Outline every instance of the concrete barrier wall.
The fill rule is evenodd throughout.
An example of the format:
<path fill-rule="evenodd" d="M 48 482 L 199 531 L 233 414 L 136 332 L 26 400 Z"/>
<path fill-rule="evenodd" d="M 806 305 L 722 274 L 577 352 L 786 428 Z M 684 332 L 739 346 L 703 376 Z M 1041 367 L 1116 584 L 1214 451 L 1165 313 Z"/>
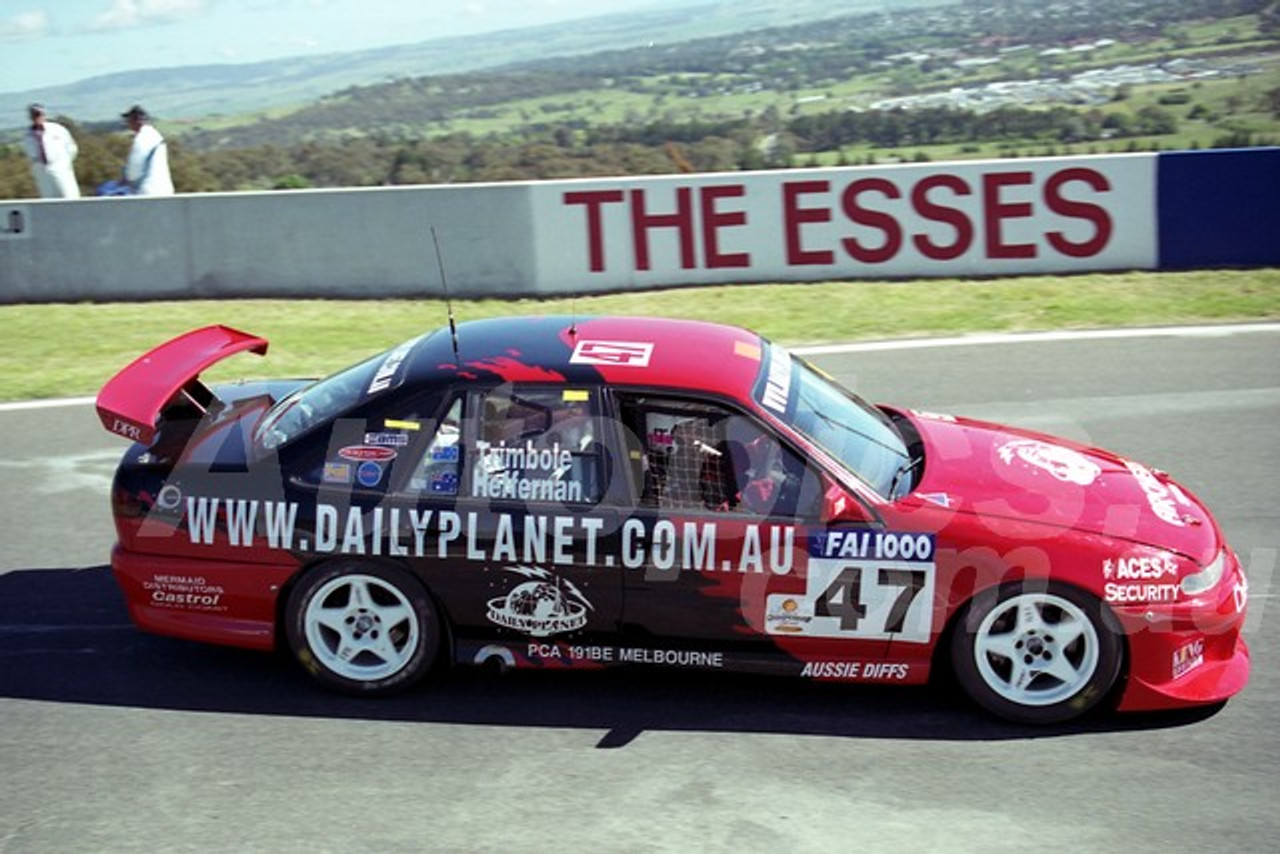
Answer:
<path fill-rule="evenodd" d="M 9 233 L 0 238 L 0 299 L 5 302 L 230 297 L 376 297 L 439 294 L 439 275 L 429 230 L 436 225 L 446 260 L 473 294 L 501 294 L 531 289 L 535 264 L 527 189 L 519 185 L 472 186 L 185 195 L 162 198 L 126 197 L 20 203 L 0 206 L 0 222 L 8 223 Z M 25 226 L 23 233 L 13 234 L 14 212 Z"/>
<path fill-rule="evenodd" d="M 431 229 L 437 233 L 452 295 L 519 297 L 735 282 L 1013 274 L 1280 264 L 1280 148 L 1235 151 L 1147 154 L 546 182 L 41 201 L 0 202 L 0 303 L 226 297 L 405 297 L 441 294 Z"/>

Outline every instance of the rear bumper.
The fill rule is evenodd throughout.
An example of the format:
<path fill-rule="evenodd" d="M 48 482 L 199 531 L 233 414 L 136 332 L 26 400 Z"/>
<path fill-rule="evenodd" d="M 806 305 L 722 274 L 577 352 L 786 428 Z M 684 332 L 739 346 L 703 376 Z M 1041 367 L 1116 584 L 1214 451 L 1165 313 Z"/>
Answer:
<path fill-rule="evenodd" d="M 241 564 L 132 552 L 118 545 L 113 549 L 111 564 L 115 578 L 124 595 L 130 617 L 139 628 L 159 635 L 260 650 L 270 650 L 276 647 L 276 616 L 279 593 L 298 567 L 296 563 L 287 565 Z"/>

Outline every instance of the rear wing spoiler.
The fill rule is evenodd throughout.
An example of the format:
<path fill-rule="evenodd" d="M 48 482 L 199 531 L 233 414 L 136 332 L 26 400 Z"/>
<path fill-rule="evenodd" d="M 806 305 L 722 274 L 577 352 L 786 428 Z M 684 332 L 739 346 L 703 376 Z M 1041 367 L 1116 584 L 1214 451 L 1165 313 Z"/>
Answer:
<path fill-rule="evenodd" d="M 147 445 L 154 439 L 160 414 L 171 403 L 180 396 L 203 413 L 213 401 L 213 394 L 198 379 L 200 373 L 212 365 L 242 351 L 249 351 L 263 356 L 268 348 L 268 340 L 224 326 L 214 325 L 190 331 L 152 349 L 121 370 L 102 387 L 96 399 L 97 412 L 104 427 L 110 432 Z"/>

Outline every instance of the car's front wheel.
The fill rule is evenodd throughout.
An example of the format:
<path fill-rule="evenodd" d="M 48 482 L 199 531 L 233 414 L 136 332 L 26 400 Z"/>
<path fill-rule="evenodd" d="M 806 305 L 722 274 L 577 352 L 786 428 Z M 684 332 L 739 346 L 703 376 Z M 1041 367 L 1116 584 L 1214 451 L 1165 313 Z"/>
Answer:
<path fill-rule="evenodd" d="M 293 654 L 311 675 L 329 688 L 360 695 L 387 694 L 402 690 L 419 681 L 432 667 L 440 645 L 441 629 L 438 614 L 424 586 L 414 576 L 393 567 L 342 562 L 321 566 L 304 576 L 289 596 L 286 608 L 286 632 Z"/>
<path fill-rule="evenodd" d="M 1122 638 L 1108 626 L 1101 602 L 1086 592 L 1065 585 L 1038 583 L 1011 583 L 978 596 L 966 606 L 954 625 L 951 648 L 953 667 L 959 683 L 978 704 L 1003 718 L 1024 723 L 1046 724 L 1065 721 L 1085 713 L 1108 694 L 1119 675 L 1123 652 Z"/>

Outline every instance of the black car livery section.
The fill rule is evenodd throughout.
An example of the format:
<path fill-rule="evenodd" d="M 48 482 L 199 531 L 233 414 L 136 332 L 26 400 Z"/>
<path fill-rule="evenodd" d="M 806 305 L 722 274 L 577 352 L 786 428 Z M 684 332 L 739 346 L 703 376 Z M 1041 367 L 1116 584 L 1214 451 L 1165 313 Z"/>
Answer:
<path fill-rule="evenodd" d="M 645 665 L 680 669 L 723 670 L 826 681 L 904 683 L 916 677 L 920 667 L 913 662 L 873 660 L 835 656 L 829 658 L 804 661 L 736 648 L 711 650 L 630 645 L 572 643 L 554 638 L 532 639 L 523 642 L 459 641 L 457 655 L 459 662 L 480 665 L 496 665 L 502 668 L 599 668 L 617 666 Z"/>
<path fill-rule="evenodd" d="M 576 585 L 551 571 L 535 566 L 518 565 L 503 567 L 504 571 L 516 574 L 524 579 L 502 596 L 489 600 L 487 618 L 497 625 L 537 638 L 572 632 L 584 628 L 587 623 L 587 612 L 594 608 L 589 599 Z"/>
<path fill-rule="evenodd" d="M 794 525 L 739 523 L 734 531 L 742 546 L 731 557 L 717 551 L 718 525 L 714 522 L 626 519 L 617 530 L 605 531 L 605 518 L 582 515 L 557 515 L 467 512 L 376 506 L 369 509 L 321 503 L 306 507 L 300 517 L 298 503 L 202 497 L 186 498 L 186 531 L 191 545 L 239 549 L 276 549 L 320 555 L 379 556 L 486 562 L 520 561 L 531 563 L 639 570 L 787 574 L 792 572 L 797 534 Z M 299 527 L 300 519 L 308 520 L 310 527 Z"/>
<path fill-rule="evenodd" d="M 404 690 L 445 662 L 536 668 L 650 666 L 759 672 L 822 680 L 920 684 L 938 663 L 949 664 L 973 698 L 999 715 L 1030 722 L 1065 720 L 1087 711 L 1119 687 L 1122 708 L 1156 708 L 1222 700 L 1244 686 L 1249 654 L 1239 635 L 1249 589 L 1208 510 L 1165 475 L 1100 450 L 954 417 L 870 406 L 792 353 L 742 329 L 693 322 L 627 318 L 524 318 L 479 321 L 424 334 L 327 378 L 205 386 L 198 373 L 226 355 L 266 351 L 264 340 L 219 326 L 186 334 L 135 360 L 105 386 L 97 401 L 104 427 L 134 441 L 118 468 L 111 496 L 119 539 L 111 564 L 137 625 L 166 635 L 265 650 L 286 644 L 301 665 L 325 686 L 363 696 Z M 1107 527 L 1116 507 L 1131 523 L 1117 539 Z"/>

